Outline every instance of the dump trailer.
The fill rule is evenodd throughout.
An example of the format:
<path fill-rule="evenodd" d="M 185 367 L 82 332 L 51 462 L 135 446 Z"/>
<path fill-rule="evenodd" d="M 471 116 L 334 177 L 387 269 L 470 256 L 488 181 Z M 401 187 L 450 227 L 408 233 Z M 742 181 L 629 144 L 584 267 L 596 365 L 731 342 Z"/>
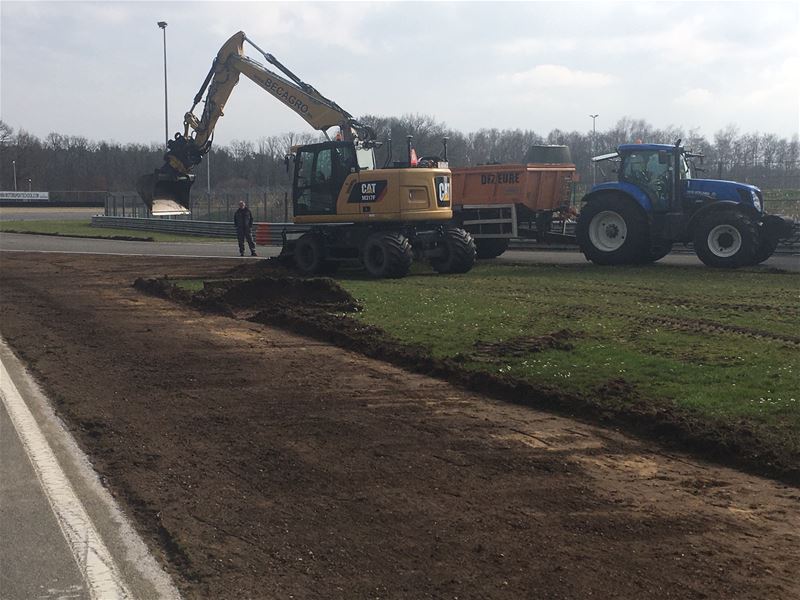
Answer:
<path fill-rule="evenodd" d="M 554 217 L 569 218 L 571 214 L 571 198 L 576 169 L 565 146 L 533 146 L 524 158 L 535 161 L 522 164 L 491 164 L 451 169 L 454 223 L 469 232 L 475 240 L 478 258 L 494 258 L 506 251 L 511 238 L 535 238 L 542 242 L 553 239 L 550 229 Z"/>

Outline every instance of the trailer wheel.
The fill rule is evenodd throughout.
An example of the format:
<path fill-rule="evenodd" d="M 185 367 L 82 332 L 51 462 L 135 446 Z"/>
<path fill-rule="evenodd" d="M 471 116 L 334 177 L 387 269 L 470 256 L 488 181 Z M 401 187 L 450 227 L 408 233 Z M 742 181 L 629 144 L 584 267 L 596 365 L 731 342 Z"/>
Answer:
<path fill-rule="evenodd" d="M 605 265 L 633 264 L 640 262 L 648 242 L 648 229 L 645 215 L 630 201 L 620 196 L 600 197 L 588 203 L 580 213 L 576 229 L 576 235 L 581 250 L 587 259 L 596 264 Z"/>
<path fill-rule="evenodd" d="M 475 239 L 476 255 L 478 259 L 493 259 L 503 254 L 508 249 L 509 243 L 509 239 L 487 238 Z"/>
<path fill-rule="evenodd" d="M 377 232 L 370 235 L 365 242 L 362 253 L 362 261 L 368 273 L 372 276 L 378 278 L 403 278 L 408 272 L 413 260 L 413 254 L 410 242 L 406 237 L 396 232 Z"/>
<path fill-rule="evenodd" d="M 459 228 L 448 228 L 444 230 L 441 242 L 442 255 L 431 258 L 430 262 L 434 270 L 440 273 L 467 273 L 475 263 L 476 251 L 475 241 L 468 232 Z"/>
<path fill-rule="evenodd" d="M 329 263 L 325 260 L 324 245 L 323 241 L 317 234 L 311 233 L 305 233 L 297 240 L 294 250 L 294 261 L 296 266 L 302 273 L 310 275 L 319 274 L 324 272 Z"/>
<path fill-rule="evenodd" d="M 734 211 L 720 211 L 707 216 L 699 223 L 694 232 L 694 245 L 696 254 L 705 265 L 720 268 L 732 268 L 755 264 L 756 254 L 759 247 L 758 234 L 756 227 L 752 220 L 742 213 Z"/>

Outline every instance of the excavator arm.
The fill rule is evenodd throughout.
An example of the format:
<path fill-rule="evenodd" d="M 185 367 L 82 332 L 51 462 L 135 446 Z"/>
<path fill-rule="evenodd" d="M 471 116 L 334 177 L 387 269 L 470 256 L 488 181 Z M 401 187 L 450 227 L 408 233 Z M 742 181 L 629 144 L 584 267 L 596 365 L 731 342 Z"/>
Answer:
<path fill-rule="evenodd" d="M 176 134 L 174 139 L 168 141 L 168 149 L 161 168 L 139 179 L 137 190 L 145 203 L 154 215 L 186 214 L 190 203 L 189 192 L 193 179 L 191 171 L 210 150 L 215 127 L 234 88 L 242 74 L 290 108 L 315 129 L 327 134 L 329 128 L 338 126 L 343 139 L 368 146 L 374 141 L 375 135 L 371 128 L 360 123 L 337 104 L 322 95 L 312 86 L 303 82 L 270 54 L 263 51 L 240 31 L 231 37 L 220 49 L 190 109 L 184 116 L 184 132 Z M 243 47 L 246 40 L 264 56 L 265 60 L 282 72 L 283 77 L 243 54 Z M 203 114 L 198 118 L 193 112 L 205 95 Z"/>

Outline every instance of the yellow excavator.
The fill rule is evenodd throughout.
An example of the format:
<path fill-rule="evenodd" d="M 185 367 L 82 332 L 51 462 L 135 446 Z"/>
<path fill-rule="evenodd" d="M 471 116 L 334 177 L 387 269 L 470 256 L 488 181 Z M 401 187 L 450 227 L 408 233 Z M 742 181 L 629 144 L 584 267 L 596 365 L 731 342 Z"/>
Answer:
<path fill-rule="evenodd" d="M 270 54 L 263 51 L 242 32 L 237 32 L 221 47 L 184 121 L 184 132 L 169 140 L 163 166 L 138 180 L 136 188 L 153 215 L 189 214 L 191 205 L 190 190 L 194 177 L 191 171 L 210 150 L 214 129 L 241 73 L 286 105 L 317 130 L 323 132 L 327 141 L 292 148 L 286 159 L 294 165 L 292 189 L 294 224 L 308 226 L 285 231 L 282 256 L 291 257 L 298 269 L 307 274 L 331 273 L 344 261 L 360 260 L 370 275 L 387 279 L 406 276 L 414 258 L 428 260 L 438 273 L 464 273 L 471 269 L 475 260 L 475 245 L 469 233 L 449 223 L 453 217 L 450 192 L 451 174 L 446 161 L 446 143 L 443 158 L 417 163 L 410 139 L 407 145 L 407 160 L 394 162 L 387 168 L 376 168 L 374 150 L 378 145 L 373 130 L 299 78 Z M 282 76 L 243 54 L 244 41 L 252 45 Z M 193 113 L 205 94 L 204 108 L 200 119 Z M 339 128 L 333 140 L 329 137 L 328 129 Z"/>

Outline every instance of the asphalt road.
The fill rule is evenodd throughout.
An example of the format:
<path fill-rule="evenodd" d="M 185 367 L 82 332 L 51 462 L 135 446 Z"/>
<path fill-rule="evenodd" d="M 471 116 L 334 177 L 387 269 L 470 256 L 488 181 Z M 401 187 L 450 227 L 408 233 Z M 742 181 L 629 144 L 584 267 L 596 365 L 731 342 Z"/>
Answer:
<path fill-rule="evenodd" d="M 28 374 L 26 368 L 0 337 L 0 599 L 76 600 L 150 598 L 177 599 L 177 591 L 100 481 L 89 462 L 53 410 L 52 404 Z"/>
<path fill-rule="evenodd" d="M 129 255 L 205 257 L 233 258 L 240 261 L 236 240 L 213 242 L 148 242 L 128 241 L 2 233 L 0 237 L 0 251 L 89 253 Z M 542 264 L 586 264 L 583 255 L 576 250 L 551 251 L 541 250 L 512 250 L 505 253 L 496 260 L 501 263 L 520 262 Z M 773 268 L 800 273 L 800 254 L 776 254 L 757 268 L 766 269 Z M 706 268 L 694 254 L 676 252 L 669 255 L 654 265 L 667 265 Z M 280 247 L 259 246 L 258 251 L 261 257 L 278 256 Z"/>

